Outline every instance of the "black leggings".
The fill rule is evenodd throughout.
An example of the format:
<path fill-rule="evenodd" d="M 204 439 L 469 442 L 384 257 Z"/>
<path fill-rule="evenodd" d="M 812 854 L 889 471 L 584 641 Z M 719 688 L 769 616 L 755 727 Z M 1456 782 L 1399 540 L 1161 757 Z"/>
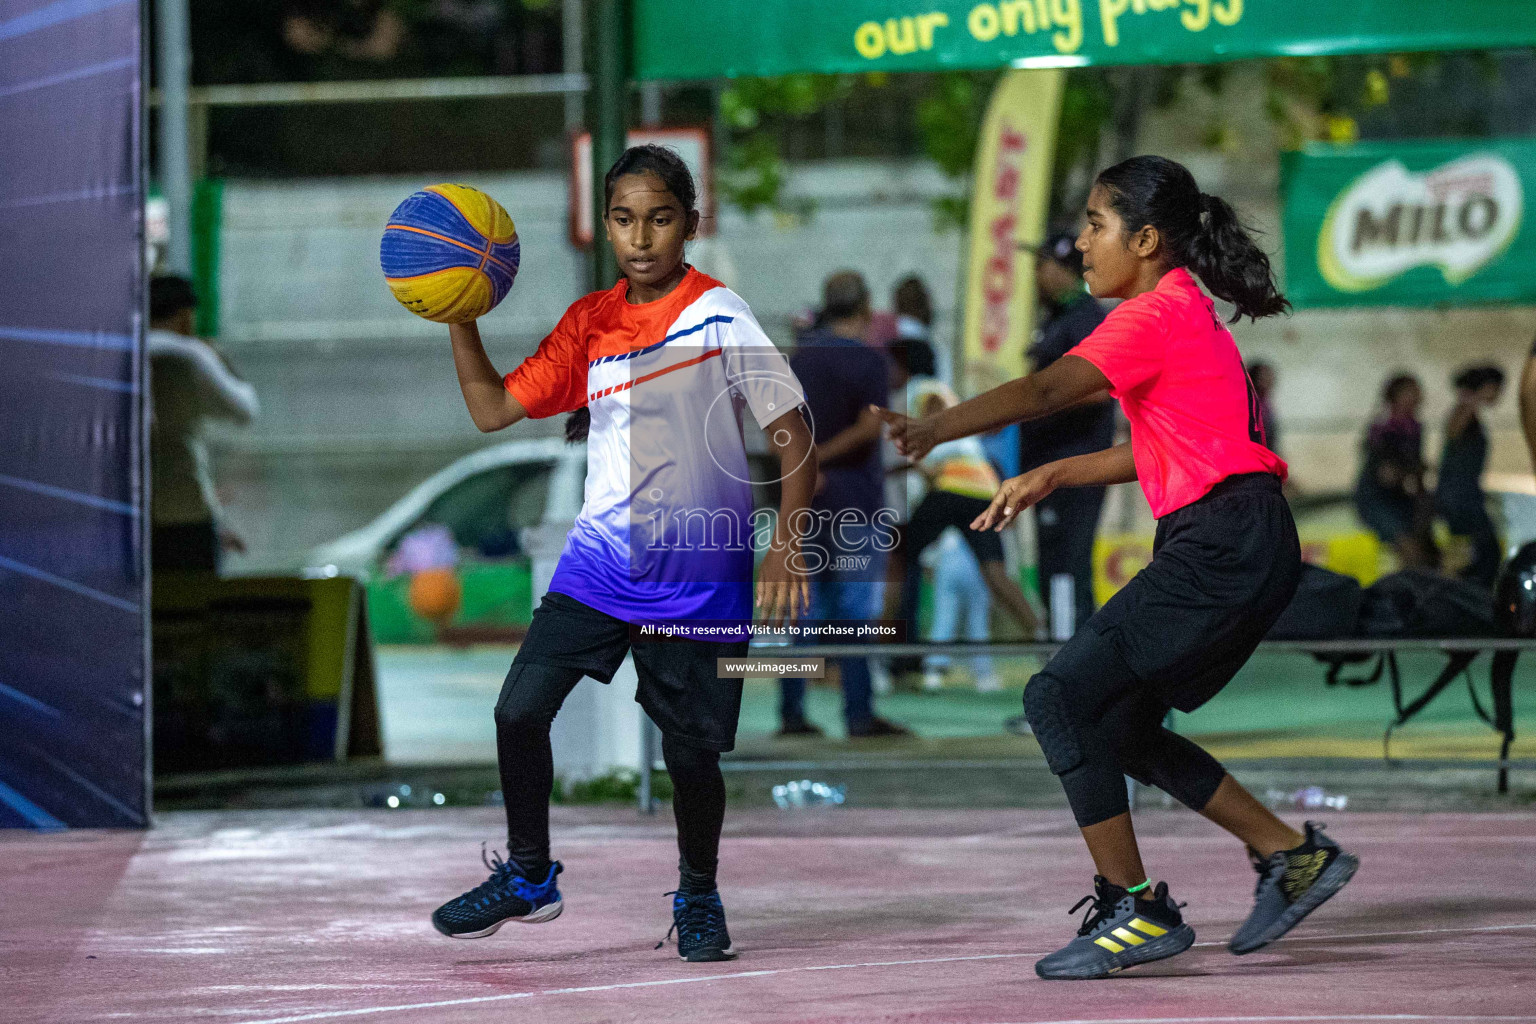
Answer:
<path fill-rule="evenodd" d="M 1193 742 L 1163 727 L 1169 707 L 1138 679 L 1108 641 L 1068 646 L 1027 685 L 1023 704 L 1052 771 L 1059 776 L 1079 827 L 1094 825 L 1129 811 L 1126 774 L 1145 785 L 1156 786 L 1195 811 L 1204 810 L 1226 773 L 1218 761 Z"/>
<path fill-rule="evenodd" d="M 1277 477 L 1256 473 L 1228 477 L 1196 501 L 1160 518 L 1151 562 L 1087 621 L 1026 686 L 1024 701 L 1027 717 L 1051 769 L 1061 780 L 1079 825 L 1088 827 L 1129 811 L 1123 775 L 1160 788 L 1196 812 L 1205 809 L 1227 772 L 1198 745 L 1162 727 L 1168 708 L 1192 711 L 1221 690 L 1243 666 L 1294 595 L 1300 572 L 1300 549 L 1292 517 Z"/>
<path fill-rule="evenodd" d="M 553 762 L 549 730 L 562 702 L 584 675 L 580 669 L 524 662 L 508 674 L 495 709 L 499 768 L 508 825 L 508 859 L 516 863 L 530 880 L 542 881 L 550 866 L 549 805 L 553 782 Z M 661 751 L 674 786 L 673 807 L 677 825 L 682 890 L 707 892 L 714 889 L 726 799 L 719 754 L 664 733 Z"/>

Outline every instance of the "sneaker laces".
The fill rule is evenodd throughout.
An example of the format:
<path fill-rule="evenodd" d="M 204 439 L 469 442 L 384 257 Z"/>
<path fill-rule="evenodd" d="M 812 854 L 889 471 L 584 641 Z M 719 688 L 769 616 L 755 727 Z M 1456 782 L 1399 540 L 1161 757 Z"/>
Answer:
<path fill-rule="evenodd" d="M 663 894 L 678 897 L 682 903 L 681 908 L 674 902 L 673 925 L 653 949 L 660 949 L 674 933 L 678 933 L 680 944 L 684 935 L 706 935 L 719 934 L 725 926 L 723 910 L 714 892 L 704 893 L 691 893 L 676 890 Z"/>
<path fill-rule="evenodd" d="M 1107 900 L 1100 895 L 1097 890 L 1093 893 L 1085 896 L 1067 912 L 1069 916 L 1075 913 L 1085 905 L 1091 903 L 1092 905 L 1078 931 L 1078 935 L 1082 936 L 1090 934 L 1115 914 L 1119 903 L 1119 898 Z M 1182 910 L 1188 903 L 1178 902 L 1171 905 L 1177 910 Z M 1137 899 L 1137 906 L 1141 905 L 1143 901 Z M 1158 892 L 1164 892 L 1160 884 Z"/>
<path fill-rule="evenodd" d="M 1105 900 L 1096 892 L 1085 896 L 1067 912 L 1069 917 L 1087 904 L 1093 904 L 1078 930 L 1080 936 L 1091 934 L 1100 924 L 1113 915 L 1119 900 Z"/>
<path fill-rule="evenodd" d="M 499 850 L 490 850 L 488 855 L 486 843 L 482 842 L 482 862 L 494 875 L 511 869 L 510 862 L 503 859 Z"/>
<path fill-rule="evenodd" d="M 1276 870 L 1276 863 L 1273 857 L 1263 857 L 1250 845 L 1247 850 L 1251 865 L 1258 874 L 1258 878 L 1255 885 L 1254 894 L 1257 897 Z"/>
<path fill-rule="evenodd" d="M 531 903 L 539 895 L 538 891 L 542 886 L 527 879 L 520 874 L 520 867 L 513 862 L 503 859 L 498 849 L 487 851 L 486 844 L 482 843 L 482 862 L 491 873 L 488 879 L 460 897 L 462 902 L 473 905 L 488 905 L 506 898 L 509 884 L 517 897 Z"/>

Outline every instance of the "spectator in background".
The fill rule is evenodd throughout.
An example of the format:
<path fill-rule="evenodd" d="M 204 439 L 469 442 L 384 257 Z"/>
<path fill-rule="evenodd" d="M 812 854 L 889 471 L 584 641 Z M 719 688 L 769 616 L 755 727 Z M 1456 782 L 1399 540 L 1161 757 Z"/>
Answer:
<path fill-rule="evenodd" d="M 906 344 L 912 343 L 924 347 L 929 355 L 928 363 L 933 363 L 935 354 L 931 338 L 932 306 L 926 287 L 918 276 L 909 276 L 898 283 L 893 292 L 890 337 L 881 340 L 881 346 L 893 355 Z M 921 500 L 921 483 L 892 471 L 907 464 L 907 460 L 898 453 L 889 439 L 881 438 L 882 466 L 886 470 L 885 499 L 888 507 L 899 510 L 904 520 Z M 888 367 L 891 382 L 886 407 L 903 408 L 906 400 L 906 378 L 894 362 Z M 889 605 L 892 593 L 888 589 L 886 596 Z"/>
<path fill-rule="evenodd" d="M 951 359 L 947 351 L 942 351 L 933 343 L 933 311 L 931 299 L 925 285 L 919 277 L 912 275 L 903 279 L 893 291 L 892 302 L 896 320 L 896 341 L 920 341 L 928 345 L 935 358 L 935 376 L 953 386 Z"/>
<path fill-rule="evenodd" d="M 938 558 L 933 581 L 934 613 L 927 640 L 931 643 L 948 643 L 957 639 L 957 630 L 963 618 L 965 633 L 963 640 L 985 643 L 990 639 L 990 595 L 978 561 L 958 529 L 952 527 L 945 530 L 938 543 Z M 1002 688 L 991 656 L 983 654 L 969 658 L 977 692 L 994 692 Z M 923 688 L 927 690 L 942 689 L 952 659 L 946 655 L 929 655 L 924 658 Z"/>
<path fill-rule="evenodd" d="M 1073 626 L 1081 626 L 1094 613 L 1093 578 L 1093 547 L 1106 491 L 1104 487 L 1059 488 L 1035 506 L 1040 589 L 1049 609 L 1055 576 L 1066 575 L 1073 580 Z M 1075 233 L 1061 232 L 1052 236 L 1036 252 L 1036 290 L 1046 316 L 1028 355 L 1035 373 L 1054 363 L 1095 330 L 1107 315 L 1102 305 L 1086 290 L 1082 277 L 1082 254 L 1077 250 Z M 1106 393 L 1098 399 L 1048 417 L 1020 424 L 1020 474 L 1064 458 L 1103 450 L 1114 445 L 1116 406 Z"/>
<path fill-rule="evenodd" d="M 258 414 L 259 406 L 253 386 L 239 378 L 211 345 L 193 335 L 196 298 L 191 283 L 184 278 L 166 275 L 150 279 L 150 330 L 147 337 L 152 404 L 151 435 L 151 561 L 153 571 L 186 571 L 217 572 L 222 550 L 245 551 L 241 538 L 220 522 L 222 510 L 215 491 L 203 431 L 210 419 L 247 424 Z"/>
<path fill-rule="evenodd" d="M 1265 444 L 1268 449 L 1278 455 L 1282 454 L 1280 447 L 1280 428 L 1272 403 L 1272 396 L 1276 381 L 1276 373 L 1272 364 L 1262 360 L 1254 360 L 1247 364 L 1247 373 L 1252 384 L 1265 437 Z"/>
<path fill-rule="evenodd" d="M 896 315 L 896 342 L 916 341 L 926 344 L 932 356 L 933 376 L 951 388 L 955 386 L 952 354 L 945 348 L 934 344 L 932 334 L 933 312 L 928 291 L 920 278 L 914 275 L 901 280 L 893 294 L 893 305 Z M 1018 475 L 1019 425 L 1011 424 L 994 432 L 978 436 L 983 448 L 995 471 L 1005 478 Z"/>
<path fill-rule="evenodd" d="M 921 573 L 919 560 L 924 550 L 953 526 L 974 552 L 988 590 L 1018 624 L 1028 640 L 1035 637 L 1039 624 L 1020 587 L 1007 573 L 1001 536 L 994 532 L 971 530 L 970 523 L 985 510 L 1001 484 L 976 437 L 966 437 L 938 445 L 921 460 L 897 468 L 921 473 L 928 485 L 926 494 L 912 512 L 909 521 L 901 527 L 901 540 L 897 550 L 901 571 L 899 618 L 908 623 L 909 633 L 917 619 Z M 932 349 L 921 341 L 895 343 L 891 349 L 897 384 L 904 384 L 909 416 L 927 416 L 959 403 L 958 395 L 935 375 Z M 899 662 L 892 670 L 901 671 L 903 667 Z M 894 564 L 890 579 L 897 577 Z"/>
<path fill-rule="evenodd" d="M 1422 401 L 1422 388 L 1415 376 L 1400 373 L 1387 380 L 1382 393 L 1383 408 L 1368 427 L 1362 446 L 1363 462 L 1355 492 L 1356 512 L 1363 523 L 1396 552 L 1403 567 L 1437 568 L 1439 559 L 1431 532 L 1431 501 L 1425 490 L 1422 445 L 1422 426 L 1416 417 Z"/>
<path fill-rule="evenodd" d="M 1502 561 L 1501 546 L 1487 511 L 1481 478 L 1487 462 L 1489 447 L 1488 435 L 1479 417 L 1479 412 L 1494 405 L 1501 396 L 1505 380 L 1503 370 L 1489 363 L 1462 368 L 1453 379 L 1458 398 L 1446 421 L 1444 445 L 1440 462 L 1435 497 L 1436 509 L 1453 534 L 1469 538 L 1472 545 L 1471 559 L 1460 575 L 1464 579 L 1492 587 Z"/>
<path fill-rule="evenodd" d="M 820 468 L 818 489 L 811 507 L 818 517 L 818 532 L 807 538 L 807 548 L 816 545 L 834 559 L 841 555 L 872 556 L 862 569 L 828 565 L 813 577 L 810 621 L 840 620 L 869 621 L 878 614 L 884 567 L 873 516 L 882 507 L 883 479 L 879 450 L 881 422 L 870 406 L 883 406 L 889 390 L 888 360 L 884 351 L 866 346 L 871 321 L 870 294 L 861 275 L 845 270 L 828 277 L 823 288 L 823 308 L 816 327 L 802 335 L 791 358 L 791 368 L 802 383 L 811 415 Z M 904 735 L 908 731 L 875 715 L 868 658 L 840 658 L 838 662 L 843 692 L 845 722 L 849 737 Z M 820 734 L 821 730 L 807 720 L 804 707 L 805 681 L 800 678 L 781 679 L 780 736 Z"/>
<path fill-rule="evenodd" d="M 1534 343 L 1522 371 L 1518 394 L 1522 430 L 1534 468 L 1536 468 L 1536 343 Z"/>

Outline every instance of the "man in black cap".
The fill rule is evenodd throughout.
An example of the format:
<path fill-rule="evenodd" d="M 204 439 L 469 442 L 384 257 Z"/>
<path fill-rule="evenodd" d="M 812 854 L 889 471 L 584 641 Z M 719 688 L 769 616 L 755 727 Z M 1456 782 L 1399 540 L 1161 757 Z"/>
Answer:
<path fill-rule="evenodd" d="M 1092 553 L 1105 493 L 1104 487 L 1060 488 L 1035 506 L 1040 588 L 1049 608 L 1053 577 L 1064 574 L 1072 577 L 1074 594 L 1074 627 L 1080 627 L 1094 611 Z M 1064 231 L 1053 234 L 1035 252 L 1037 293 L 1046 317 L 1027 354 L 1036 373 L 1064 355 L 1099 326 L 1107 312 L 1086 289 L 1082 277 L 1082 256 L 1076 247 L 1076 234 Z M 1116 404 L 1105 394 L 1097 401 L 1020 425 L 1021 474 L 1058 459 L 1099 451 L 1114 445 Z"/>

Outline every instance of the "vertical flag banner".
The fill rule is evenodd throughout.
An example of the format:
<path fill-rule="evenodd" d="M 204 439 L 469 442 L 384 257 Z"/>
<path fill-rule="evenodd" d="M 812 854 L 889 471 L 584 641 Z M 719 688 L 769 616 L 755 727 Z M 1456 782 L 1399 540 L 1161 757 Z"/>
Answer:
<path fill-rule="evenodd" d="M 963 346 L 965 387 L 973 394 L 1024 373 L 1024 356 L 1035 326 L 1035 292 L 1032 255 L 1018 247 L 1037 244 L 1044 238 L 1064 70 L 1012 70 L 1000 80 L 991 98 L 978 145 L 971 206 L 964 314 Z"/>
<path fill-rule="evenodd" d="M 140 1 L 136 0 L 0 0 L 0 258 L 8 298 L 0 308 L 0 699 L 0 826 L 48 828 L 67 826 L 142 826 L 148 821 L 148 703 L 144 463 L 143 296 Z"/>

